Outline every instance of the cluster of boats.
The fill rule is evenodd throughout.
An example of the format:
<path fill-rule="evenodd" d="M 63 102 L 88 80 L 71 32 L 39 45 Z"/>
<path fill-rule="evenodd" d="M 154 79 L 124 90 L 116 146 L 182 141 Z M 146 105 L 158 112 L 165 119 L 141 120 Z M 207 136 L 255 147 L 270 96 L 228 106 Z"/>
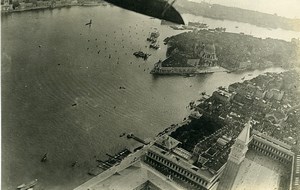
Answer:
<path fill-rule="evenodd" d="M 222 27 L 218 27 L 214 29 L 214 31 L 219 32 L 225 32 L 226 30 L 227 29 Z"/>
<path fill-rule="evenodd" d="M 199 28 L 208 28 L 208 25 L 204 23 L 196 22 L 188 22 L 188 26 L 191 26 Z"/>
<path fill-rule="evenodd" d="M 150 46 L 149 47 L 153 49 L 159 49 L 160 46 L 159 45 L 158 40 L 157 40 L 160 35 L 161 34 L 157 31 L 153 31 L 155 32 L 151 32 L 149 38 L 148 36 L 147 41 L 151 42 Z"/>
<path fill-rule="evenodd" d="M 33 190 L 33 187 L 37 184 L 38 180 L 39 179 L 36 179 L 26 184 L 24 183 L 18 186 L 17 189 L 20 190 Z M 45 153 L 42 157 L 40 161 L 42 162 L 46 162 L 47 161 L 47 157 L 48 153 Z"/>
<path fill-rule="evenodd" d="M 208 25 L 204 23 L 196 22 L 188 22 L 188 25 L 170 25 L 171 28 L 175 30 L 192 30 L 196 28 L 203 29 L 209 28 L 208 27 Z"/>
<path fill-rule="evenodd" d="M 215 29 L 208 28 L 208 25 L 204 23 L 198 22 L 188 22 L 188 25 L 170 25 L 172 26 L 169 26 L 175 30 L 191 30 L 198 29 L 207 30 L 213 32 L 225 32 L 226 30 L 226 28 L 221 27 L 213 28 Z M 236 28 L 238 28 L 237 26 Z"/>
<path fill-rule="evenodd" d="M 132 54 L 138 58 L 143 58 L 145 60 L 149 59 L 147 58 L 152 54 L 145 53 L 141 51 L 136 51 L 138 52 L 135 52 Z"/>
<path fill-rule="evenodd" d="M 99 159 L 95 160 L 99 163 L 97 166 L 97 167 L 103 169 L 101 170 L 106 170 L 112 167 L 112 166 L 119 165 L 120 162 L 131 153 L 131 151 L 127 149 L 123 149 L 123 150 L 114 155 L 105 154 L 109 157 L 107 160 L 103 161 Z M 99 174 L 94 172 L 96 171 L 92 170 L 88 172 L 89 175 L 93 175 L 94 176 Z"/>
<path fill-rule="evenodd" d="M 155 32 L 151 32 L 150 35 L 147 39 L 147 41 L 151 42 L 150 46 L 149 47 L 153 49 L 159 49 L 160 46 L 159 45 L 157 39 L 160 35 L 158 31 L 153 31 Z M 138 58 L 144 58 L 142 59 L 147 60 L 150 55 L 151 57 L 151 54 L 145 53 L 142 51 L 137 51 L 132 54 Z"/>
<path fill-rule="evenodd" d="M 155 50 L 159 49 L 160 46 L 159 46 L 158 42 L 154 43 L 151 43 L 149 47 L 153 49 L 157 49 Z"/>
<path fill-rule="evenodd" d="M 194 28 L 190 26 L 182 25 L 171 25 L 170 27 L 175 30 L 193 30 Z"/>

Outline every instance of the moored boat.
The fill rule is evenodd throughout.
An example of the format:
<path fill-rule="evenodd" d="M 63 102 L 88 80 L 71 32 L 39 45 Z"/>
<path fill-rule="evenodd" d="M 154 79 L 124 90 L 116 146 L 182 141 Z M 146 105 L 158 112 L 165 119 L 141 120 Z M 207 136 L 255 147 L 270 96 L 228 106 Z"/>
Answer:
<path fill-rule="evenodd" d="M 17 189 L 22 190 L 28 190 L 36 185 L 38 180 L 36 179 L 32 181 L 27 184 L 22 184 L 17 187 Z"/>
<path fill-rule="evenodd" d="M 46 162 L 47 160 L 47 153 L 45 153 L 42 158 L 41 161 L 42 162 Z"/>
<path fill-rule="evenodd" d="M 144 59 L 145 60 L 152 54 L 148 54 L 141 51 L 137 51 L 139 52 L 135 52 L 132 54 L 139 58 L 140 57 Z"/>
<path fill-rule="evenodd" d="M 149 47 L 153 49 L 157 49 L 155 50 L 159 49 L 160 46 L 159 45 L 157 41 L 156 43 L 149 44 L 151 45 Z"/>
<path fill-rule="evenodd" d="M 26 186 L 27 185 L 23 183 L 23 184 L 20 185 L 16 188 L 19 189 L 20 189 Z"/>

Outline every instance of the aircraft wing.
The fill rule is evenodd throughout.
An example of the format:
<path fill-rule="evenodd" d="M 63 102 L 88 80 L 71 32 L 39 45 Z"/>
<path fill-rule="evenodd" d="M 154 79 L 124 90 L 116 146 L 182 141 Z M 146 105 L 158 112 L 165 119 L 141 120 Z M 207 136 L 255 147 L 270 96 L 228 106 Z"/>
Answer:
<path fill-rule="evenodd" d="M 178 24 L 184 24 L 184 22 L 181 16 L 178 12 L 173 6 L 173 3 L 177 0 L 173 0 L 170 4 L 167 0 L 104 0 L 107 2 L 125 9 L 137 12 L 146 15 L 160 19 L 161 19 L 172 22 Z"/>

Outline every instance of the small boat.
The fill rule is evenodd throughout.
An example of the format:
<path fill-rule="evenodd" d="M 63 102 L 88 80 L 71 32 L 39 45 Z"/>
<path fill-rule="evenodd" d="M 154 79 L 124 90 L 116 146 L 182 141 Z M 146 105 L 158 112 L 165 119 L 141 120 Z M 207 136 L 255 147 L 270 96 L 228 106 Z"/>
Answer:
<path fill-rule="evenodd" d="M 160 35 L 161 34 L 157 31 L 152 32 L 150 33 L 150 37 L 158 38 Z"/>
<path fill-rule="evenodd" d="M 23 184 L 18 186 L 17 189 L 22 190 L 28 190 L 36 185 L 38 180 L 36 179 L 27 184 Z"/>
<path fill-rule="evenodd" d="M 194 74 L 185 74 L 184 76 L 185 78 L 190 77 L 194 77 L 196 75 Z"/>
<path fill-rule="evenodd" d="M 20 189 L 26 186 L 27 185 L 23 183 L 23 184 L 20 185 L 16 188 L 19 189 Z"/>
<path fill-rule="evenodd" d="M 155 32 L 151 32 L 149 38 L 148 36 L 147 41 L 149 41 L 153 43 L 156 43 L 157 39 L 160 35 L 161 34 L 157 31 L 153 31 Z"/>
<path fill-rule="evenodd" d="M 126 135 L 125 131 L 124 133 L 120 134 L 119 137 L 122 137 Z"/>
<path fill-rule="evenodd" d="M 214 29 L 215 31 L 220 32 L 225 32 L 226 30 L 227 29 L 222 27 L 218 27 Z"/>
<path fill-rule="evenodd" d="M 208 25 L 204 23 L 196 22 L 188 22 L 188 26 L 191 26 L 199 28 L 208 28 Z"/>
<path fill-rule="evenodd" d="M 148 36 L 147 41 L 154 43 L 158 42 L 157 41 L 157 39 L 153 37 L 149 37 Z"/>
<path fill-rule="evenodd" d="M 149 47 L 153 49 L 157 49 L 155 50 L 159 49 L 160 46 L 159 46 L 158 42 L 154 43 L 151 43 Z"/>
<path fill-rule="evenodd" d="M 74 167 L 77 165 L 78 161 L 74 161 L 76 162 L 73 162 L 71 166 Z"/>
<path fill-rule="evenodd" d="M 92 20 L 90 18 L 90 21 L 84 25 L 88 25 L 91 26 L 92 24 Z"/>
<path fill-rule="evenodd" d="M 41 160 L 41 162 L 46 162 L 47 160 L 47 153 L 45 153 Z"/>
<path fill-rule="evenodd" d="M 128 139 L 133 138 L 134 135 L 131 133 L 130 132 L 127 136 Z"/>
<path fill-rule="evenodd" d="M 127 89 L 125 87 L 121 86 L 120 85 L 119 89 Z"/>

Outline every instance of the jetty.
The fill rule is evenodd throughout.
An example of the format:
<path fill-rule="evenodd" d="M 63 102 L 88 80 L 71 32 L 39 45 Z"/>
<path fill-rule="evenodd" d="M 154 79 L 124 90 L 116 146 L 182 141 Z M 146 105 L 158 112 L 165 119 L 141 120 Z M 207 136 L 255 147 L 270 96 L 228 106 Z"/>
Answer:
<path fill-rule="evenodd" d="M 137 141 L 138 142 L 139 142 L 145 145 L 146 145 L 150 144 L 146 142 L 142 139 L 136 136 L 132 133 L 129 133 L 127 136 L 128 139 L 132 139 L 131 138 Z"/>
<path fill-rule="evenodd" d="M 117 165 L 130 154 L 133 153 L 128 149 L 126 148 L 122 150 L 114 155 L 106 154 L 109 158 L 108 159 L 103 161 L 99 159 L 96 160 L 98 163 L 97 167 L 90 169 L 88 172 L 89 175 L 96 176 L 105 171 Z"/>

